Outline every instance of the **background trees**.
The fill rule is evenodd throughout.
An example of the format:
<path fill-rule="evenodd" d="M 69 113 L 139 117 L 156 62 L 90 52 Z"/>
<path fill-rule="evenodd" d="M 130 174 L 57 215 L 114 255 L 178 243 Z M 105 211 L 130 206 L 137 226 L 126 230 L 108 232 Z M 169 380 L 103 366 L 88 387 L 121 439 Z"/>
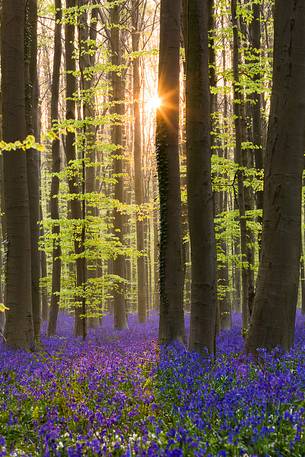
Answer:
<path fill-rule="evenodd" d="M 3 190 L 2 258 L 7 260 L 1 280 L 8 309 L 6 332 L 8 345 L 28 347 L 40 336 L 41 296 L 38 283 L 50 301 L 48 333 L 54 335 L 59 308 L 75 314 L 75 335 L 86 337 L 88 326 L 96 327 L 105 313 L 112 311 L 116 329 L 128 327 L 128 314 L 137 311 L 140 322 L 144 323 L 149 313 L 160 307 L 160 341 L 167 342 L 177 339 L 184 341 L 184 310 L 191 311 L 190 348 L 213 352 L 216 331 L 230 327 L 232 311 L 242 311 L 244 336 L 249 332 L 248 350 L 260 344 L 290 346 L 293 339 L 293 324 L 297 295 L 300 243 L 300 184 L 303 137 L 301 130 L 303 103 L 301 87 L 297 101 L 288 86 L 294 77 L 294 59 L 303 57 L 298 48 L 303 39 L 295 21 L 292 28 L 291 55 L 284 54 L 277 27 L 282 27 L 288 40 L 288 25 L 279 19 L 280 3 L 267 0 L 222 0 L 218 3 L 190 0 L 173 4 L 166 0 L 125 1 L 105 4 L 94 0 L 40 1 L 30 0 L 24 12 L 3 1 L 2 32 Z M 262 329 L 271 336 L 268 312 L 270 304 L 275 309 L 290 310 L 288 315 L 279 312 L 278 336 L 272 342 L 262 337 Z M 264 160 L 266 169 L 264 231 L 262 244 L 262 211 Z M 276 242 L 274 211 L 282 215 L 278 227 L 284 227 Z M 12 37 L 9 21 L 23 25 L 20 32 Z M 276 281 L 280 281 L 286 293 L 277 298 Z M 282 84 L 281 71 L 291 67 L 288 80 Z M 280 67 L 275 64 L 282 51 L 287 63 Z M 260 257 L 261 263 L 257 294 L 253 303 Z M 275 52 L 273 56 L 273 17 L 276 21 Z M 267 205 L 272 193 L 279 207 Z M 41 267 L 39 249 L 44 251 L 46 262 Z M 276 251 L 277 270 L 265 267 L 273 264 Z M 286 249 L 270 248 L 270 240 Z M 284 253 L 291 266 L 283 265 Z M 270 129 L 266 134 L 271 104 Z M 274 173 L 278 192 L 273 191 Z M 304 10 L 296 3 L 300 17 Z M 20 325 L 24 330 L 14 336 Z M 44 319 L 49 310 L 44 306 Z"/>

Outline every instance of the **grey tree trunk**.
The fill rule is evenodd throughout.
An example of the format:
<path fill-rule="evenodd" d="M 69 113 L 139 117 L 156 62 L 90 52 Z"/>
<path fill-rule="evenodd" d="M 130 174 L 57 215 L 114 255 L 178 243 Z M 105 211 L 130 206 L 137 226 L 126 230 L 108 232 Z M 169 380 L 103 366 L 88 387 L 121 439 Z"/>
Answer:
<path fill-rule="evenodd" d="M 133 97 L 134 101 L 133 110 L 133 126 L 134 130 L 133 135 L 133 148 L 134 160 L 135 182 L 135 202 L 138 206 L 144 203 L 143 181 L 142 162 L 142 134 L 140 108 L 141 79 L 140 72 L 140 63 L 139 58 L 133 59 Z M 137 258 L 137 286 L 138 314 L 139 322 L 143 323 L 146 321 L 147 307 L 147 283 L 148 281 L 144 255 Z M 140 0 L 132 0 L 132 48 L 133 52 L 139 52 L 140 36 L 139 24 L 140 8 Z M 143 220 L 137 219 L 136 225 L 137 245 L 137 250 L 143 253 L 145 248 L 145 225 Z"/>
<path fill-rule="evenodd" d="M 164 344 L 176 340 L 185 341 L 183 302 L 183 274 L 181 216 L 180 172 L 179 167 L 179 82 L 180 64 L 179 60 L 180 40 L 181 1 L 161 0 L 160 23 L 159 83 L 158 90 L 162 101 L 162 105 L 157 114 L 156 146 L 160 204 L 160 308 L 159 341 Z"/>
<path fill-rule="evenodd" d="M 254 104 L 252 109 L 253 123 L 253 141 L 255 145 L 259 147 L 255 151 L 255 166 L 257 169 L 259 171 L 263 169 L 263 160 L 262 137 L 262 130 L 261 107 L 261 96 L 258 92 L 253 95 Z M 252 52 L 255 53 L 255 56 L 258 62 L 260 61 L 261 45 L 261 38 L 260 11 L 261 5 L 259 4 L 253 3 L 252 7 L 253 19 L 250 30 Z M 258 209 L 263 210 L 263 192 L 259 190 L 256 194 L 256 205 Z M 259 74 L 255 74 L 254 81 L 257 82 L 261 76 Z"/>
<path fill-rule="evenodd" d="M 255 352 L 258 347 L 273 348 L 280 345 L 284 350 L 290 349 L 294 341 L 294 330 L 299 278 L 299 267 L 301 248 L 301 197 L 305 139 L 304 135 L 305 111 L 305 3 L 301 0 L 289 2 L 285 0 L 276 0 L 274 14 L 275 39 L 274 44 L 273 84 L 265 162 L 265 179 L 262 251 L 252 318 L 246 345 L 248 352 Z"/>
<path fill-rule="evenodd" d="M 43 322 L 48 321 L 49 309 L 48 289 L 46 285 L 44 285 L 41 290 L 41 318 Z M 43 246 L 43 250 L 40 253 L 41 276 L 42 279 L 46 279 L 48 276 L 47 262 L 47 258 L 46 253 Z M 44 239 L 44 229 L 42 225 L 40 233 L 42 239 Z M 43 215 L 41 205 L 40 203 L 40 217 L 41 221 L 43 219 Z"/>
<path fill-rule="evenodd" d="M 6 292 L 5 303 L 8 308 L 5 332 L 5 336 L 8 347 L 28 349 L 33 347 L 34 339 L 32 313 L 31 256 L 30 214 L 27 174 L 26 154 L 19 150 L 3 152 L 4 186 L 4 206 L 7 227 Z M 2 107 L 3 138 L 7 143 L 25 139 L 26 134 L 25 76 L 24 65 L 25 59 L 24 50 L 26 1 L 22 0 L 16 3 L 9 0 L 3 0 L 2 5 L 1 28 Z"/>
<path fill-rule="evenodd" d="M 238 0 L 231 0 L 231 12 L 233 28 L 233 74 L 234 78 L 233 87 L 234 97 L 233 106 L 235 129 L 235 162 L 241 167 L 243 166 L 242 148 L 243 128 L 241 100 L 242 96 L 239 84 L 239 58 L 240 46 L 238 22 L 237 11 L 237 4 Z M 238 206 L 239 213 L 241 254 L 242 262 L 247 262 L 247 235 L 246 212 L 245 202 L 244 173 L 240 168 L 237 173 L 237 195 L 236 202 Z M 244 265 L 242 268 L 242 305 L 243 329 L 244 331 L 248 328 L 250 314 L 249 309 L 249 284 L 248 269 Z"/>
<path fill-rule="evenodd" d="M 78 291 L 75 297 L 76 302 L 75 311 L 75 323 L 74 330 L 75 336 L 79 336 L 86 337 L 86 319 L 83 307 L 83 289 L 85 285 L 85 273 L 84 261 L 85 263 L 83 237 L 82 233 L 84 224 L 81 203 L 79 198 L 80 192 L 80 186 L 77 177 L 73 171 L 68 178 L 69 192 L 73 197 L 70 202 L 71 212 L 71 217 L 74 221 L 74 246 L 76 257 L 76 286 Z M 75 24 L 71 23 L 65 23 L 65 43 L 66 65 L 66 119 L 70 121 L 75 120 L 76 116 L 75 96 L 77 88 L 76 79 L 74 73 L 76 69 L 75 54 L 74 56 L 75 46 Z M 76 159 L 75 133 L 70 131 L 66 137 L 66 157 L 68 166 L 74 163 Z M 76 0 L 66 0 L 66 8 L 74 8 L 76 5 Z"/>
<path fill-rule="evenodd" d="M 112 142 L 120 148 L 115 152 L 119 156 L 123 154 L 123 121 L 121 118 L 124 114 L 124 86 L 121 75 L 116 70 L 112 74 L 113 98 L 114 105 L 112 110 L 113 114 L 118 115 L 118 122 L 112 126 Z M 120 285 L 114 292 L 114 324 L 115 328 L 120 330 L 128 327 L 124 288 Z M 112 60 L 112 64 L 116 67 L 122 64 L 122 57 L 121 36 L 119 27 L 112 27 L 111 32 Z M 124 202 L 124 184 L 122 175 L 123 171 L 123 161 L 120 156 L 114 159 L 114 173 L 116 177 L 115 192 L 115 199 L 119 202 Z M 116 235 L 120 243 L 123 245 L 124 217 L 119 210 L 115 209 L 114 216 L 114 227 Z M 125 279 L 125 260 L 123 255 L 118 255 L 113 262 L 113 273 L 121 278 Z M 110 10 L 111 24 L 120 24 L 120 19 L 121 5 L 115 5 Z"/>
<path fill-rule="evenodd" d="M 223 255 L 224 260 L 217 263 L 217 311 L 218 315 L 217 320 L 217 330 L 226 330 L 231 328 L 232 321 L 230 296 L 229 289 L 229 275 L 228 252 L 227 241 L 225 238 L 225 231 L 219 232 L 221 238 L 219 242 L 219 247 Z M 215 15 L 216 13 L 214 0 L 209 2 L 209 28 L 210 40 L 209 45 L 210 83 L 211 87 L 217 87 L 216 61 L 215 42 L 215 30 L 217 25 Z M 225 212 L 228 210 L 228 193 L 225 189 L 216 193 L 215 198 L 215 206 L 214 211 L 216 216 Z M 218 146 L 217 153 L 219 157 L 228 158 L 228 152 L 226 142 L 216 141 L 215 136 L 211 134 L 211 145 L 213 153 L 213 147 Z M 211 119 L 213 119 L 213 114 L 218 111 L 217 102 L 217 95 L 211 93 Z M 223 114 L 225 120 L 228 116 L 228 99 L 226 91 L 223 96 Z M 222 66 L 224 72 L 227 68 L 227 64 L 225 43 L 223 43 L 222 58 Z M 212 132 L 218 126 L 212 123 Z M 224 17 L 222 17 L 222 22 L 221 26 L 224 27 Z M 228 86 L 225 78 L 224 80 L 224 87 Z"/>
<path fill-rule="evenodd" d="M 41 312 L 41 303 L 40 284 L 41 270 L 39 246 L 40 228 L 39 229 L 40 213 L 40 163 L 39 152 L 34 149 L 29 149 L 26 154 L 28 186 L 30 210 L 31 252 L 32 302 L 32 306 L 34 333 L 35 341 L 39 342 L 40 338 Z M 26 108 L 26 129 L 28 135 L 33 135 L 37 141 L 39 141 L 38 114 L 38 102 L 39 94 L 37 64 L 37 0 L 29 0 L 26 5 L 25 48 L 25 86 Z"/>
<path fill-rule="evenodd" d="M 304 249 L 302 244 L 301 249 L 301 254 L 300 271 L 300 275 L 301 295 L 301 309 L 303 316 L 305 313 L 305 270 L 304 253 Z"/>
<path fill-rule="evenodd" d="M 210 100 L 208 64 L 209 65 L 208 31 L 209 2 L 200 0 L 185 0 L 186 15 L 187 19 L 185 51 L 186 55 L 186 120 L 187 142 L 187 176 L 188 210 L 191 248 L 191 271 L 192 275 L 191 298 L 190 349 L 202 352 L 208 350 L 209 354 L 215 352 L 216 310 L 217 303 L 216 296 L 216 251 L 214 229 L 213 199 L 211 179 Z"/>
<path fill-rule="evenodd" d="M 59 310 L 61 283 L 61 255 L 60 232 L 58 195 L 59 193 L 59 179 L 58 174 L 61 168 L 60 149 L 60 138 L 55 138 L 52 143 L 52 175 L 50 201 L 50 208 L 52 223 L 53 249 L 52 256 L 52 285 L 51 302 L 49 314 L 48 331 L 49 336 L 56 334 L 57 321 Z M 51 116 L 52 124 L 57 121 L 59 114 L 59 100 L 60 78 L 60 72 L 62 52 L 62 44 L 61 40 L 62 28 L 61 22 L 62 18 L 62 4 L 61 0 L 55 0 L 55 7 L 56 11 L 55 18 L 54 44 L 53 65 L 51 96 Z"/>
<path fill-rule="evenodd" d="M 82 154 L 85 160 L 85 191 L 87 196 L 96 192 L 96 169 L 95 165 L 96 159 L 96 149 L 95 145 L 96 137 L 96 128 L 92 122 L 96 116 L 94 87 L 95 79 L 93 75 L 89 76 L 86 70 L 95 67 L 95 52 L 94 47 L 96 43 L 98 13 L 98 9 L 94 8 L 89 16 L 88 11 L 89 0 L 79 0 L 78 4 L 82 9 L 82 13 L 79 18 L 78 36 L 79 42 L 79 65 L 81 76 L 81 90 L 83 94 L 82 107 L 82 118 L 84 121 L 83 129 Z M 94 205 L 90 204 L 90 198 L 83 200 L 83 214 L 88 218 L 91 223 L 94 223 L 94 219 L 98 216 L 98 210 Z M 86 260 L 86 278 L 89 282 L 98 276 L 98 268 L 96 260 Z M 96 329 L 99 325 L 99 319 L 91 316 L 88 320 L 88 326 Z M 91 313 L 97 310 L 90 309 Z"/>

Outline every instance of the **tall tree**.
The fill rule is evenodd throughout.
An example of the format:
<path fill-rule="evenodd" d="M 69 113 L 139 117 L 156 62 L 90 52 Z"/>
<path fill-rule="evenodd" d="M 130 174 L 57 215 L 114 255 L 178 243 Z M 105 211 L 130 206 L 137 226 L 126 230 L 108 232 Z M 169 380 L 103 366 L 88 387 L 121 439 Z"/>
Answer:
<path fill-rule="evenodd" d="M 135 58 L 132 63 L 133 75 L 133 98 L 134 102 L 133 109 L 133 150 L 134 160 L 135 182 L 135 203 L 138 205 L 144 204 L 144 200 L 142 162 L 142 132 L 141 125 L 140 102 L 141 85 L 140 64 L 139 58 Z M 147 305 L 146 301 L 147 281 L 145 263 L 145 257 L 142 255 L 137 258 L 137 288 L 138 312 L 139 322 L 146 322 Z M 140 47 L 140 8 L 141 2 L 138 0 L 132 0 L 132 51 L 138 54 Z M 145 247 L 144 242 L 145 228 L 144 221 L 138 218 L 136 224 L 137 250 L 143 253 Z"/>
<path fill-rule="evenodd" d="M 32 298 L 30 212 L 26 154 L 20 150 L 3 152 L 4 185 L 4 206 L 7 228 L 6 291 L 6 304 L 8 308 L 5 332 L 5 337 L 8 345 L 12 347 L 30 349 L 33 345 Z M 26 1 L 22 0 L 16 3 L 9 0 L 2 0 L 1 35 L 2 107 L 3 139 L 7 142 L 22 141 L 26 136 L 25 72 L 25 54 L 24 50 L 26 17 L 25 19 Z"/>
<path fill-rule="evenodd" d="M 159 184 L 160 210 L 160 311 L 159 340 L 163 343 L 179 340 L 183 341 L 185 337 L 183 303 L 183 278 L 181 220 L 181 203 L 179 157 L 179 82 L 180 64 L 179 60 L 180 44 L 180 31 L 181 1 L 161 0 L 160 23 L 160 42 L 158 90 L 162 103 L 157 115 L 156 147 Z"/>
<path fill-rule="evenodd" d="M 285 0 L 276 0 L 274 12 L 274 49 L 273 82 L 265 163 L 265 181 L 262 249 L 253 314 L 247 340 L 247 350 L 253 352 L 259 347 L 272 348 L 279 346 L 288 350 L 294 342 L 294 329 L 298 290 L 301 243 L 301 196 L 304 159 L 305 135 L 304 129 L 305 117 L 305 3 L 301 0 L 289 2 Z"/>
<path fill-rule="evenodd" d="M 236 202 L 239 210 L 240 238 L 242 262 L 247 262 L 247 233 L 246 210 L 244 176 L 243 168 L 244 163 L 243 156 L 242 145 L 244 134 L 242 95 L 240 80 L 239 66 L 240 62 L 240 42 L 237 10 L 238 0 L 231 0 L 231 10 L 233 29 L 233 74 L 234 78 L 233 87 L 233 107 L 235 130 L 235 160 L 239 167 L 237 174 L 237 195 Z M 249 275 L 250 269 L 243 265 L 242 270 L 242 302 L 243 330 L 247 329 L 250 314 L 249 305 L 249 290 L 250 280 Z"/>
<path fill-rule="evenodd" d="M 256 147 L 255 152 L 255 165 L 258 171 L 263 170 L 263 160 L 262 137 L 261 100 L 262 96 L 257 89 L 253 95 L 252 119 L 253 121 L 253 141 Z M 254 55 L 255 62 L 259 64 L 261 59 L 261 17 L 260 10 L 261 6 L 259 3 L 253 2 L 252 9 L 253 18 L 250 29 L 250 33 L 252 52 Z M 258 209 L 263 210 L 263 191 L 258 191 L 256 195 L 256 204 Z M 258 84 L 260 76 L 259 71 L 257 71 L 254 76 L 254 82 Z"/>
<path fill-rule="evenodd" d="M 84 339 L 86 335 L 86 322 L 84 306 L 84 296 L 83 289 L 85 285 L 85 269 L 84 265 L 85 259 L 84 255 L 83 230 L 83 217 L 82 208 L 80 200 L 80 185 L 73 166 L 76 160 L 76 138 L 74 130 L 72 129 L 67 132 L 65 149 L 68 167 L 70 165 L 70 171 L 68 178 L 69 191 L 71 195 L 70 207 L 73 224 L 74 247 L 76 259 L 76 281 L 77 293 L 76 291 L 75 323 L 74 332 L 76 336 L 82 336 Z M 76 70 L 75 49 L 75 28 L 77 20 L 75 12 L 76 0 L 66 0 L 66 5 L 70 18 L 65 25 L 65 46 L 66 68 L 66 119 L 71 122 L 75 121 L 76 117 L 76 104 L 75 99 L 77 88 L 77 84 L 75 74 Z"/>
<path fill-rule="evenodd" d="M 94 7 L 89 15 L 91 0 L 78 0 L 78 4 L 81 12 L 79 19 L 78 35 L 79 43 L 79 55 L 80 83 L 82 107 L 81 114 L 83 122 L 83 127 L 82 131 L 83 139 L 81 143 L 84 176 L 83 176 L 85 191 L 89 198 L 84 198 L 82 202 L 83 217 L 86 218 L 86 225 L 92 223 L 99 213 L 95 204 L 90 204 L 90 195 L 96 192 L 96 169 L 95 165 L 96 157 L 96 127 L 93 122 L 96 116 L 95 95 L 94 86 L 96 82 L 94 76 L 89 73 L 95 67 L 98 8 Z M 86 279 L 90 281 L 98 276 L 98 270 L 95 260 L 90 260 L 90 256 L 86 263 Z M 99 319 L 90 317 L 88 321 L 89 327 L 97 327 L 99 323 Z M 84 238 L 86 233 L 83 233 Z"/>
<path fill-rule="evenodd" d="M 215 347 L 216 315 L 216 253 L 214 229 L 213 199 L 211 179 L 210 105 L 209 74 L 208 68 L 209 62 L 208 27 L 209 0 L 185 0 L 187 23 L 185 44 L 186 66 L 186 120 L 187 142 L 187 183 L 189 224 L 191 248 L 191 269 L 192 275 L 191 300 L 190 349 L 202 352 L 206 350 L 213 354 Z"/>
<path fill-rule="evenodd" d="M 40 340 L 41 307 L 40 284 L 41 271 L 40 254 L 38 245 L 40 233 L 39 223 L 40 219 L 40 160 L 38 151 L 32 148 L 27 151 L 26 157 L 27 161 L 27 172 L 29 199 L 31 240 L 31 256 L 32 310 L 33 316 L 34 336 L 36 341 Z M 25 45 L 25 86 L 26 108 L 26 130 L 28 135 L 33 135 L 37 141 L 39 140 L 38 113 L 38 106 L 39 92 L 37 66 L 37 0 L 30 0 L 26 2 L 26 8 Z"/>
<path fill-rule="evenodd" d="M 222 254 L 222 259 L 217 262 L 217 328 L 222 329 L 227 329 L 231 328 L 232 319 L 231 318 L 231 308 L 229 288 L 228 248 L 224 230 L 218 229 L 220 237 L 219 242 L 219 248 Z M 216 21 L 216 6 L 214 0 L 209 0 L 209 7 L 209 69 L 211 92 L 210 96 L 211 100 L 210 107 L 212 124 L 211 129 L 214 133 L 219 128 L 218 123 L 218 107 L 220 100 L 216 93 L 212 90 L 217 88 L 216 35 L 217 24 Z M 222 217 L 222 214 L 227 211 L 228 203 L 228 194 L 226 189 L 214 193 L 214 212 L 216 217 L 218 216 Z M 210 135 L 211 146 L 212 152 L 217 153 L 219 157 L 227 158 L 228 154 L 228 149 L 226 144 L 221 142 L 216 135 Z M 228 103 L 226 89 L 227 83 L 224 77 L 223 112 L 225 120 L 228 115 Z M 225 46 L 223 43 L 222 58 L 223 71 L 226 71 L 226 51 Z M 222 15 L 221 19 L 223 28 L 224 17 Z"/>
<path fill-rule="evenodd" d="M 113 95 L 112 99 L 113 103 L 112 114 L 117 115 L 117 120 L 112 127 L 112 143 L 117 146 L 116 156 L 114 159 L 114 173 L 116 180 L 114 192 L 116 201 L 121 204 L 124 200 L 123 162 L 122 158 L 123 150 L 123 130 L 124 100 L 124 86 L 122 76 L 120 73 L 120 67 L 122 64 L 122 48 L 120 28 L 120 16 L 122 5 L 114 3 L 111 7 L 110 16 L 112 26 L 111 31 L 112 63 L 115 68 L 112 74 L 112 85 Z M 114 326 L 118 329 L 123 329 L 128 326 L 125 300 L 124 287 L 120 285 L 114 290 Z M 120 210 L 116 208 L 114 214 L 114 230 L 120 244 L 123 245 L 124 217 Z M 124 280 L 125 274 L 125 261 L 123 255 L 117 255 L 113 262 L 113 273 Z"/>
<path fill-rule="evenodd" d="M 59 178 L 58 174 L 61 168 L 60 151 L 60 140 L 57 136 L 52 143 L 52 179 L 51 184 L 50 207 L 52 223 L 53 248 L 52 257 L 52 288 L 48 327 L 48 335 L 55 335 L 59 308 L 61 284 L 61 253 L 60 234 L 59 211 L 59 204 L 58 200 L 59 192 Z M 60 73 L 62 50 L 62 4 L 61 0 L 55 0 L 55 19 L 54 42 L 53 65 L 51 96 L 51 118 L 52 126 L 59 119 L 59 102 L 60 80 Z"/>

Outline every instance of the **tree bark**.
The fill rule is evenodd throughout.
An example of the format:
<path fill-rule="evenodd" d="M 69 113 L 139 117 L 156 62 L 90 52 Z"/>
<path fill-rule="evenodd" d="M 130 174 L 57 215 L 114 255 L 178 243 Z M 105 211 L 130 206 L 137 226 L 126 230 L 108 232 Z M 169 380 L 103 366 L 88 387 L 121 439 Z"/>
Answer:
<path fill-rule="evenodd" d="M 34 149 L 29 149 L 26 154 L 27 164 L 28 194 L 29 192 L 31 242 L 31 260 L 32 294 L 32 307 L 34 334 L 35 341 L 39 342 L 40 338 L 41 312 L 40 278 L 41 276 L 39 244 L 40 230 L 39 224 L 40 218 L 40 163 L 39 152 Z M 29 0 L 26 5 L 25 47 L 25 86 L 26 108 L 26 129 L 28 135 L 33 135 L 37 141 L 39 141 L 38 114 L 38 104 L 39 92 L 37 66 L 37 0 Z"/>
<path fill-rule="evenodd" d="M 47 286 L 48 285 L 44 284 L 41 291 L 41 318 L 43 322 L 48 321 L 49 310 L 48 291 Z M 46 280 L 48 276 L 47 262 L 47 258 L 46 253 L 43 246 L 43 250 L 40 252 L 41 278 L 45 280 Z M 40 234 L 42 238 L 43 240 L 44 238 L 45 232 L 44 234 L 44 229 L 42 226 Z M 43 215 L 41 205 L 40 206 L 40 217 L 41 221 L 43 219 Z"/>
<path fill-rule="evenodd" d="M 242 147 L 243 127 L 242 122 L 241 93 L 239 85 L 239 59 L 240 45 L 238 24 L 237 11 L 237 0 L 231 0 L 231 10 L 233 29 L 233 72 L 234 80 L 233 85 L 234 97 L 233 106 L 235 130 L 235 162 L 241 167 L 243 166 Z M 241 168 L 239 169 L 236 176 L 237 180 L 237 203 L 239 211 L 240 227 L 241 254 L 242 262 L 247 262 L 247 230 L 246 217 L 244 180 L 244 174 Z M 244 265 L 242 265 L 242 304 L 243 330 L 245 331 L 248 326 L 250 313 L 249 312 L 249 304 L 248 300 L 249 296 L 249 287 L 248 268 Z"/>
<path fill-rule="evenodd" d="M 84 264 L 85 263 L 83 238 L 82 234 L 84 225 L 81 202 L 79 198 L 81 189 L 76 175 L 72 168 L 68 178 L 69 191 L 71 195 L 71 199 L 70 203 L 71 209 L 71 217 L 73 221 L 73 225 L 74 247 L 76 259 L 76 282 L 77 292 L 75 298 L 75 323 L 74 330 L 75 336 L 79 336 L 86 337 L 86 318 L 84 314 L 83 303 L 83 298 L 85 283 L 84 270 L 85 272 Z M 75 48 L 75 23 L 66 23 L 65 28 L 65 43 L 66 65 L 66 119 L 73 122 L 76 118 L 75 96 L 77 89 L 76 79 L 74 73 L 76 70 L 76 63 L 74 54 Z M 66 153 L 67 165 L 72 166 L 76 159 L 75 131 L 68 131 L 66 138 Z M 74 8 L 76 5 L 76 0 L 66 0 L 66 8 Z"/>
<path fill-rule="evenodd" d="M 52 254 L 52 285 L 51 302 L 49 314 L 48 331 L 49 336 L 56 334 L 57 322 L 59 310 L 61 283 L 61 268 L 62 264 L 61 259 L 60 226 L 59 217 L 59 204 L 58 200 L 59 190 L 59 178 L 58 174 L 61 168 L 60 149 L 60 138 L 55 138 L 52 143 L 52 175 L 50 201 L 50 208 L 52 223 L 53 251 Z M 51 94 L 51 121 L 53 127 L 59 117 L 59 101 L 60 79 L 60 72 L 62 52 L 62 27 L 61 23 L 62 17 L 62 4 L 61 0 L 55 0 L 55 19 L 54 42 L 53 67 Z"/>
<path fill-rule="evenodd" d="M 95 81 L 94 76 L 86 74 L 86 70 L 95 67 L 95 51 L 94 47 L 96 44 L 98 8 L 93 8 L 90 17 L 86 6 L 90 5 L 90 0 L 79 0 L 78 5 L 83 8 L 82 13 L 79 18 L 79 27 L 78 31 L 79 43 L 79 64 L 81 76 L 82 105 L 83 133 L 84 138 L 82 143 L 85 172 L 85 187 L 86 197 L 83 201 L 83 212 L 89 223 L 93 225 L 98 214 L 98 210 L 94 203 L 90 205 L 90 195 L 96 194 L 96 169 L 95 165 L 96 157 L 96 149 L 95 145 L 96 139 L 96 128 L 92 122 L 96 115 L 94 85 Z M 94 259 L 89 261 L 91 255 L 86 262 L 86 278 L 90 290 L 90 282 L 97 278 L 98 270 L 97 263 Z M 100 325 L 98 317 L 89 317 L 88 322 L 89 328 L 96 328 Z M 97 312 L 98 310 L 90 308 L 89 312 Z M 86 297 L 93 302 L 90 297 Z M 91 287 L 95 285 L 92 282 Z"/>
<path fill-rule="evenodd" d="M 34 340 L 32 314 L 31 253 L 30 215 L 26 155 L 22 150 L 3 152 L 4 180 L 4 208 L 6 216 L 7 230 L 6 288 L 6 305 L 9 309 L 6 322 L 5 335 L 7 345 L 14 348 L 29 349 L 33 347 Z M 22 141 L 26 136 L 26 120 L 24 61 L 25 16 L 26 4 L 25 0 L 21 0 L 17 3 L 10 0 L 3 0 L 2 4 L 1 43 L 2 95 L 3 140 L 7 142 Z"/>
<path fill-rule="evenodd" d="M 203 352 L 215 353 L 216 313 L 216 251 L 214 229 L 213 199 L 211 179 L 211 167 L 210 108 L 209 73 L 208 69 L 209 61 L 208 30 L 209 2 L 200 0 L 185 0 L 185 4 L 187 21 L 185 46 L 186 58 L 186 121 L 187 143 L 187 186 L 189 227 L 190 231 L 192 275 L 191 298 L 190 349 Z"/>
<path fill-rule="evenodd" d="M 135 58 L 132 63 L 133 69 L 133 120 L 133 149 L 134 161 L 135 183 L 135 201 L 136 205 L 142 205 L 144 202 L 143 181 L 142 164 L 142 145 L 140 105 L 141 82 L 140 71 L 140 63 L 139 58 Z M 140 323 L 146 322 L 147 306 L 147 278 L 145 262 L 145 257 L 142 255 L 137 258 L 137 289 L 138 311 L 138 318 Z M 133 52 L 139 52 L 140 36 L 139 24 L 140 6 L 140 0 L 132 0 L 132 48 Z M 145 229 L 144 220 L 137 219 L 136 224 L 137 250 L 143 254 L 145 247 L 145 241 L 144 237 Z"/>
<path fill-rule="evenodd" d="M 121 204 L 124 200 L 124 183 L 122 174 L 123 172 L 123 161 L 121 157 L 123 153 L 123 122 L 122 117 L 124 114 L 124 86 L 122 76 L 116 70 L 112 72 L 113 100 L 114 104 L 112 109 L 112 113 L 118 116 L 118 121 L 112 127 L 112 143 L 120 148 L 114 153 L 118 156 L 114 160 L 114 174 L 116 178 L 115 189 L 115 199 Z M 118 285 L 114 292 L 114 328 L 121 330 L 128 327 L 126 307 L 125 299 L 124 286 Z M 112 63 L 116 68 L 122 64 L 122 55 L 121 36 L 119 27 L 111 27 L 111 34 L 112 58 Z M 124 217 L 119 209 L 114 209 L 114 230 L 120 244 L 123 245 Z M 123 255 L 117 255 L 113 262 L 113 274 L 123 279 L 125 278 L 125 261 Z M 111 24 L 120 25 L 120 17 L 121 5 L 115 5 L 110 9 L 111 20 Z"/>
<path fill-rule="evenodd" d="M 157 114 L 156 146 L 160 204 L 160 308 L 159 341 L 164 344 L 176 340 L 185 341 L 183 302 L 183 275 L 181 221 L 181 205 L 179 155 L 179 83 L 180 63 L 179 59 L 180 43 L 180 33 L 181 1 L 161 0 L 160 25 L 159 81 L 158 86 L 159 95 L 162 101 L 162 105 Z"/>
<path fill-rule="evenodd" d="M 258 171 L 262 171 L 263 167 L 262 129 L 261 110 L 261 95 L 258 91 L 253 94 L 253 99 L 254 103 L 252 108 L 253 130 L 253 141 L 257 149 L 255 149 L 255 166 Z M 252 7 L 253 19 L 250 31 L 252 51 L 255 55 L 255 59 L 260 63 L 261 47 L 261 37 L 260 12 L 261 4 L 253 3 Z M 263 210 L 263 191 L 258 191 L 256 194 L 256 203 L 257 209 Z M 253 82 L 258 83 L 261 74 L 256 74 Z M 262 218 L 259 218 L 260 222 L 262 222 Z"/>
<path fill-rule="evenodd" d="M 265 162 L 265 178 L 262 252 L 254 304 L 254 310 L 246 345 L 248 352 L 255 352 L 258 347 L 270 349 L 280 345 L 285 351 L 293 345 L 296 307 L 297 302 L 301 245 L 301 197 L 305 139 L 304 125 L 305 121 L 305 27 L 305 3 L 301 0 L 288 1 L 276 0 L 274 14 L 275 39 L 274 44 L 273 84 Z"/>

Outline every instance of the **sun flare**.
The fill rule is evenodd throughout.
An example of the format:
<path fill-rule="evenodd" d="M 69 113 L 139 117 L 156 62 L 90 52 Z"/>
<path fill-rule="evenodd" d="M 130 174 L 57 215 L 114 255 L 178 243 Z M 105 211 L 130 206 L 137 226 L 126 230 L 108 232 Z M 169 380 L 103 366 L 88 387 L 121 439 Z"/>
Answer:
<path fill-rule="evenodd" d="M 154 97 L 150 97 L 147 102 L 148 109 L 152 111 L 158 110 L 162 105 L 162 99 L 158 96 L 152 96 Z"/>

